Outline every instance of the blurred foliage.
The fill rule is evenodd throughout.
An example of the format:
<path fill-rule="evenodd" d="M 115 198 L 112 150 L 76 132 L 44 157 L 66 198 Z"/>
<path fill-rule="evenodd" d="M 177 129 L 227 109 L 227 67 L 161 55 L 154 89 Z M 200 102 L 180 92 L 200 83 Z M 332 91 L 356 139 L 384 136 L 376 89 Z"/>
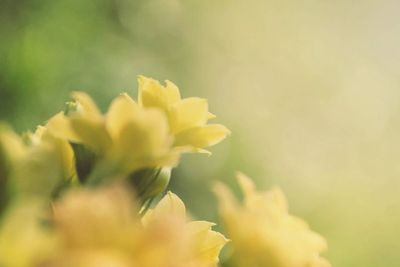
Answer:
<path fill-rule="evenodd" d="M 103 102 L 123 90 L 130 90 L 135 87 L 135 75 L 142 73 L 151 74 L 155 76 L 167 76 L 168 72 L 179 73 L 183 77 L 190 61 L 190 54 L 185 47 L 177 47 L 177 43 L 184 43 L 184 34 L 176 32 L 177 20 L 183 15 L 177 13 L 179 7 L 163 2 L 158 9 L 157 2 L 141 1 L 112 1 L 108 0 L 90 1 L 1 1 L 1 20 L 0 33 L 2 37 L 1 48 L 1 75 L 0 79 L 1 93 L 2 104 L 0 112 L 0 118 L 11 119 L 20 130 L 34 126 L 38 117 L 43 118 L 60 108 L 71 90 L 84 89 L 91 92 Z M 30 117 L 22 116 L 22 112 L 30 114 Z"/>
<path fill-rule="evenodd" d="M 84 90 L 92 94 L 103 107 L 122 90 L 136 95 L 136 75 L 143 74 L 176 82 L 185 95 L 197 95 L 209 98 L 211 111 L 233 131 L 232 137 L 213 150 L 212 162 L 197 155 L 186 158 L 180 168 L 173 171 L 172 189 L 180 194 L 194 214 L 208 218 L 216 216 L 209 187 L 213 180 L 222 179 L 233 185 L 234 171 L 240 170 L 255 178 L 265 187 L 277 183 L 286 191 L 294 213 L 306 218 L 318 232 L 327 237 L 330 247 L 328 257 L 335 266 L 397 266 L 400 260 L 398 239 L 400 218 L 399 189 L 400 126 L 399 53 L 400 42 L 399 3 L 393 0 L 343 1 L 237 0 L 205 1 L 161 0 L 57 0 L 1 0 L 0 8 L 0 118 L 9 122 L 20 131 L 34 127 L 62 108 L 71 90 Z M 184 188 L 197 188 L 189 192 Z"/>

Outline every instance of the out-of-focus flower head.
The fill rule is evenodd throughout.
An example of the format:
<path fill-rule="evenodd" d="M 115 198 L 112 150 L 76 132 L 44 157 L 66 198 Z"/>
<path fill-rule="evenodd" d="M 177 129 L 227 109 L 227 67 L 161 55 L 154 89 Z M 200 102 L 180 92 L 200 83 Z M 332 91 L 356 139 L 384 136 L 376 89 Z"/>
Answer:
<path fill-rule="evenodd" d="M 128 266 L 155 267 L 175 266 L 180 267 L 213 267 L 217 265 L 219 252 L 227 240 L 220 234 L 211 230 L 212 223 L 197 221 L 188 221 L 183 203 L 176 195 L 170 193 L 152 210 L 145 217 L 141 219 L 134 200 L 129 193 L 119 186 L 111 186 L 94 190 L 82 190 L 69 193 L 58 203 L 54 207 L 54 218 L 55 228 L 61 239 L 61 246 L 57 255 L 48 261 L 49 266 L 74 266 L 78 267 L 105 266 Z"/>
<path fill-rule="evenodd" d="M 42 206 L 40 201 L 31 199 L 28 201 L 17 202 L 8 207 L 7 211 L 2 219 L 0 226 L 0 266 L 15 267 L 38 267 L 54 252 L 57 245 L 57 239 L 46 228 L 41 225 L 42 213 Z"/>
<path fill-rule="evenodd" d="M 208 120 L 216 117 L 208 111 L 208 103 L 206 99 L 196 97 L 184 98 L 182 100 L 178 87 L 173 83 L 167 80 L 165 86 L 161 85 L 158 81 L 143 76 L 139 76 L 139 104 L 144 107 L 156 107 L 161 109 L 167 114 L 170 131 L 175 137 L 173 145 L 188 148 L 193 152 L 209 152 L 203 149 L 218 143 L 226 137 L 230 132 L 225 126 L 218 124 L 207 124 Z"/>
<path fill-rule="evenodd" d="M 160 225 L 167 219 L 183 222 L 181 233 L 187 240 L 185 246 L 190 259 L 191 257 L 197 265 L 193 266 L 205 266 L 209 267 L 218 265 L 219 259 L 219 253 L 228 240 L 220 233 L 210 229 L 216 224 L 206 221 L 194 221 L 188 220 L 185 206 L 181 199 L 176 195 L 168 191 L 167 193 L 154 209 L 150 209 L 145 215 L 142 220 L 146 228 L 150 229 L 156 225 Z"/>
<path fill-rule="evenodd" d="M 75 170 L 73 160 L 73 152 L 68 142 L 52 135 L 46 128 L 39 126 L 34 133 L 26 133 L 23 139 L 7 127 L 3 126 L 0 130 L 0 180 L 5 181 L 6 186 L 9 194 L 16 194 L 19 196 L 34 195 L 44 197 L 48 197 L 56 191 L 58 187 L 74 178 L 75 174 Z"/>
<path fill-rule="evenodd" d="M 4 125 L 0 125 L 0 214 L 4 210 L 10 199 L 11 195 L 11 174 L 16 161 L 21 158 L 25 151 L 21 139 L 10 129 Z"/>
<path fill-rule="evenodd" d="M 76 174 L 73 149 L 70 144 L 64 139 L 54 136 L 46 127 L 42 126 L 38 126 L 34 133 L 27 133 L 25 136 L 25 142 L 27 142 L 28 152 L 28 157 L 34 158 L 38 156 L 35 154 L 48 153 L 48 158 L 51 158 L 45 166 L 43 166 L 43 175 L 47 173 L 50 168 L 49 162 L 57 167 L 56 174 L 47 174 L 48 176 L 53 175 L 56 177 L 61 177 L 63 182 L 69 182 L 76 179 Z M 44 161 L 40 164 L 44 165 Z"/>
<path fill-rule="evenodd" d="M 278 188 L 265 192 L 257 192 L 253 183 L 250 179 L 242 174 L 238 174 L 238 181 L 244 195 L 244 204 L 239 204 L 232 193 L 225 185 L 218 183 L 215 187 L 215 192 L 219 199 L 220 215 L 223 221 L 228 235 L 232 240 L 234 251 L 233 257 L 239 266 L 254 267 L 264 266 L 273 267 L 327 267 L 331 265 L 324 259 L 319 254 L 328 248 L 324 238 L 311 230 L 305 221 L 288 213 L 288 208 L 287 201 L 282 191 Z"/>

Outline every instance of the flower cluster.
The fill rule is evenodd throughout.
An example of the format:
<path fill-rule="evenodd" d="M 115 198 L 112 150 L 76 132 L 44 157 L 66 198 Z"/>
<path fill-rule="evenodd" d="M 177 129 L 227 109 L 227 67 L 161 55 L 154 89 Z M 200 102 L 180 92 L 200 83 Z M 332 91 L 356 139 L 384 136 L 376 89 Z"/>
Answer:
<path fill-rule="evenodd" d="M 236 261 L 242 266 L 296 267 L 326 267 L 330 266 L 326 260 L 320 257 L 319 253 L 327 248 L 326 240 L 318 234 L 310 230 L 308 226 L 303 220 L 288 213 L 288 208 L 287 201 L 282 191 L 278 188 L 273 189 L 265 192 L 257 192 L 252 181 L 242 173 L 237 176 L 240 187 L 244 195 L 244 204 L 240 205 L 226 186 L 220 183 L 217 184 L 214 189 L 220 201 L 220 213 L 235 250 L 234 256 Z"/>
<path fill-rule="evenodd" d="M 304 221 L 289 214 L 284 194 L 278 189 L 263 193 L 257 193 L 250 179 L 240 174 L 238 179 L 245 196 L 244 206 L 240 205 L 225 185 L 217 184 L 214 189 L 220 201 L 220 213 L 227 235 L 211 230 L 215 223 L 193 219 L 187 212 L 183 201 L 172 192 L 165 192 L 171 176 L 171 170 L 178 165 L 181 155 L 185 153 L 211 153 L 205 149 L 222 141 L 230 132 L 224 125 L 207 123 L 215 117 L 208 109 L 208 100 L 196 97 L 182 98 L 177 86 L 168 80 L 165 86 L 154 80 L 140 75 L 139 80 L 139 94 L 137 102 L 126 93 L 117 96 L 111 103 L 106 113 L 102 113 L 90 96 L 82 92 L 74 92 L 64 111 L 56 114 L 33 132 L 18 135 L 5 125 L 0 125 L 0 267 L 15 267 L 209 267 L 226 266 L 251 267 L 326 267 L 330 264 L 319 255 L 326 249 L 326 242 L 321 236 L 311 231 Z M 220 261 L 220 252 L 226 244 L 233 248 L 232 253 Z M 162 198 L 155 205 L 152 201 Z"/>

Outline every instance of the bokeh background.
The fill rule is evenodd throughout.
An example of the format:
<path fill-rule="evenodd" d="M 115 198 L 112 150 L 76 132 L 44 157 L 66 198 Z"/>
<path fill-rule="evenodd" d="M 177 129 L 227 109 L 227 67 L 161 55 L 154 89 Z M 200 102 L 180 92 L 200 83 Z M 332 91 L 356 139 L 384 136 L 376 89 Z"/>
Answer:
<path fill-rule="evenodd" d="M 170 188 L 182 196 L 194 216 L 209 219 L 216 219 L 216 204 L 209 188 L 214 180 L 219 179 L 235 186 L 234 176 L 237 169 L 254 178 L 259 187 L 265 189 L 275 185 L 281 186 L 288 196 L 292 212 L 307 219 L 313 228 L 323 234 L 329 240 L 330 250 L 326 255 L 335 266 L 398 267 L 400 260 L 400 164 L 400 33 L 399 2 L 394 0 L 330 1 L 304 0 L 218 0 L 212 1 L 166 0 L 0 0 L 0 119 L 6 121 L 20 132 L 33 128 L 61 109 L 71 90 L 89 91 L 105 110 L 112 98 L 122 91 L 137 95 L 136 75 L 143 74 L 162 80 L 169 79 L 180 85 L 183 96 L 199 96 L 208 98 L 212 112 L 218 115 L 218 121 L 227 125 L 233 132 L 232 136 L 214 149 L 212 157 L 197 155 L 186 156 L 176 171 Z"/>

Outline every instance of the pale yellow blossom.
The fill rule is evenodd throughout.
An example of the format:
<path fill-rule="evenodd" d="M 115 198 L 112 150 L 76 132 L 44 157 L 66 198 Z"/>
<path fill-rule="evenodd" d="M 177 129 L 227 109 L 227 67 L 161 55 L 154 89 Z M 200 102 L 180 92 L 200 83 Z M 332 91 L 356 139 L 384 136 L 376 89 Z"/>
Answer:
<path fill-rule="evenodd" d="M 105 266 L 172 267 L 213 267 L 217 265 L 219 252 L 226 242 L 225 238 L 220 234 L 211 230 L 212 223 L 199 221 L 191 221 L 186 217 L 184 204 L 176 195 L 169 193 L 142 220 L 134 198 L 120 186 L 112 186 L 94 190 L 82 189 L 69 193 L 58 203 L 54 204 L 54 225 L 61 242 L 58 254 L 47 262 L 48 266 L 73 266 L 80 267 Z"/>
<path fill-rule="evenodd" d="M 12 194 L 11 192 L 12 188 L 11 182 L 13 169 L 16 167 L 16 163 L 25 153 L 24 146 L 20 137 L 16 134 L 8 127 L 4 125 L 0 125 L 0 214 L 6 207 L 9 201 Z"/>
<path fill-rule="evenodd" d="M 320 257 L 320 253 L 326 250 L 327 246 L 325 239 L 315 232 L 310 229 L 306 222 L 299 218 L 289 214 L 288 209 L 287 201 L 281 190 L 277 188 L 264 192 L 257 192 L 252 181 L 246 176 L 239 174 L 238 179 L 239 184 L 244 195 L 244 204 L 239 204 L 231 192 L 225 185 L 218 183 L 214 189 L 219 199 L 220 214 L 224 223 L 225 228 L 234 248 L 234 258 L 238 266 L 253 267 L 327 267 L 331 265 L 324 259 Z"/>
<path fill-rule="evenodd" d="M 45 229 L 41 223 L 42 215 L 41 211 L 42 207 L 41 202 L 34 199 L 29 199 L 29 201 L 17 202 L 10 206 L 2 219 L 0 226 L 0 266 L 13 267 L 39 267 L 54 251 L 57 245 L 57 239 L 51 235 L 49 229 Z"/>
<path fill-rule="evenodd" d="M 178 88 L 171 82 L 167 82 L 165 87 L 161 86 L 156 80 L 139 76 L 139 103 L 135 102 L 128 94 L 122 94 L 113 100 L 106 114 L 102 114 L 91 97 L 82 92 L 76 92 L 71 95 L 74 101 L 66 114 L 60 113 L 51 118 L 46 126 L 54 135 L 68 140 L 72 143 L 83 145 L 95 154 L 94 175 L 88 180 L 96 180 L 99 174 L 105 176 L 127 175 L 143 169 L 167 167 L 174 167 L 178 162 L 180 154 L 187 152 L 208 152 L 203 149 L 217 143 L 228 135 L 229 131 L 226 127 L 219 124 L 207 124 L 207 120 L 216 116 L 209 113 L 207 100 L 195 97 L 191 98 L 181 99 Z M 88 177 L 80 177 L 83 182 Z M 79 155 L 77 155 L 77 164 L 79 165 Z"/>
<path fill-rule="evenodd" d="M 176 165 L 179 155 L 178 150 L 173 148 L 173 137 L 169 132 L 168 123 L 164 113 L 157 109 L 144 109 L 139 107 L 132 98 L 126 94 L 122 94 L 115 99 L 111 104 L 108 110 L 107 114 L 103 115 L 88 95 L 82 92 L 77 92 L 72 95 L 77 104 L 77 110 L 67 115 L 60 113 L 51 118 L 46 126 L 55 135 L 77 144 L 82 144 L 86 146 L 95 153 L 97 166 L 101 165 L 102 169 L 108 168 L 110 173 L 104 175 L 115 175 L 120 174 L 124 175 L 145 168 L 150 168 L 164 166 L 172 166 Z"/>
<path fill-rule="evenodd" d="M 167 115 L 171 132 L 175 138 L 174 145 L 176 146 L 189 148 L 192 152 L 208 152 L 204 148 L 214 145 L 224 139 L 230 132 L 225 126 L 218 124 L 207 124 L 208 120 L 216 117 L 208 111 L 208 103 L 206 99 L 196 97 L 184 98 L 182 100 L 178 87 L 173 83 L 167 80 L 165 86 L 161 85 L 158 81 L 143 76 L 139 76 L 139 104 L 144 107 L 156 107 L 162 109 Z"/>
<path fill-rule="evenodd" d="M 73 152 L 68 142 L 52 135 L 46 128 L 39 126 L 35 132 L 26 134 L 24 140 L 10 129 L 4 126 L 0 130 L 0 150 L 2 165 L 4 170 L 0 171 L 3 180 L 7 180 L 7 186 L 15 190 L 18 196 L 29 195 L 34 194 L 38 196 L 47 197 L 51 195 L 58 187 L 74 178 L 75 172 L 73 157 Z"/>
<path fill-rule="evenodd" d="M 188 221 L 185 206 L 181 199 L 176 195 L 168 191 L 165 196 L 154 209 L 149 210 L 142 220 L 147 227 L 155 223 L 162 223 L 167 218 L 173 217 L 181 221 L 185 222 L 181 230 L 183 235 L 187 235 L 189 239 L 187 243 L 191 244 L 188 246 L 191 256 L 197 260 L 203 266 L 216 266 L 219 261 L 218 257 L 221 250 L 228 240 L 220 233 L 216 232 L 210 229 L 216 224 L 205 221 Z"/>

